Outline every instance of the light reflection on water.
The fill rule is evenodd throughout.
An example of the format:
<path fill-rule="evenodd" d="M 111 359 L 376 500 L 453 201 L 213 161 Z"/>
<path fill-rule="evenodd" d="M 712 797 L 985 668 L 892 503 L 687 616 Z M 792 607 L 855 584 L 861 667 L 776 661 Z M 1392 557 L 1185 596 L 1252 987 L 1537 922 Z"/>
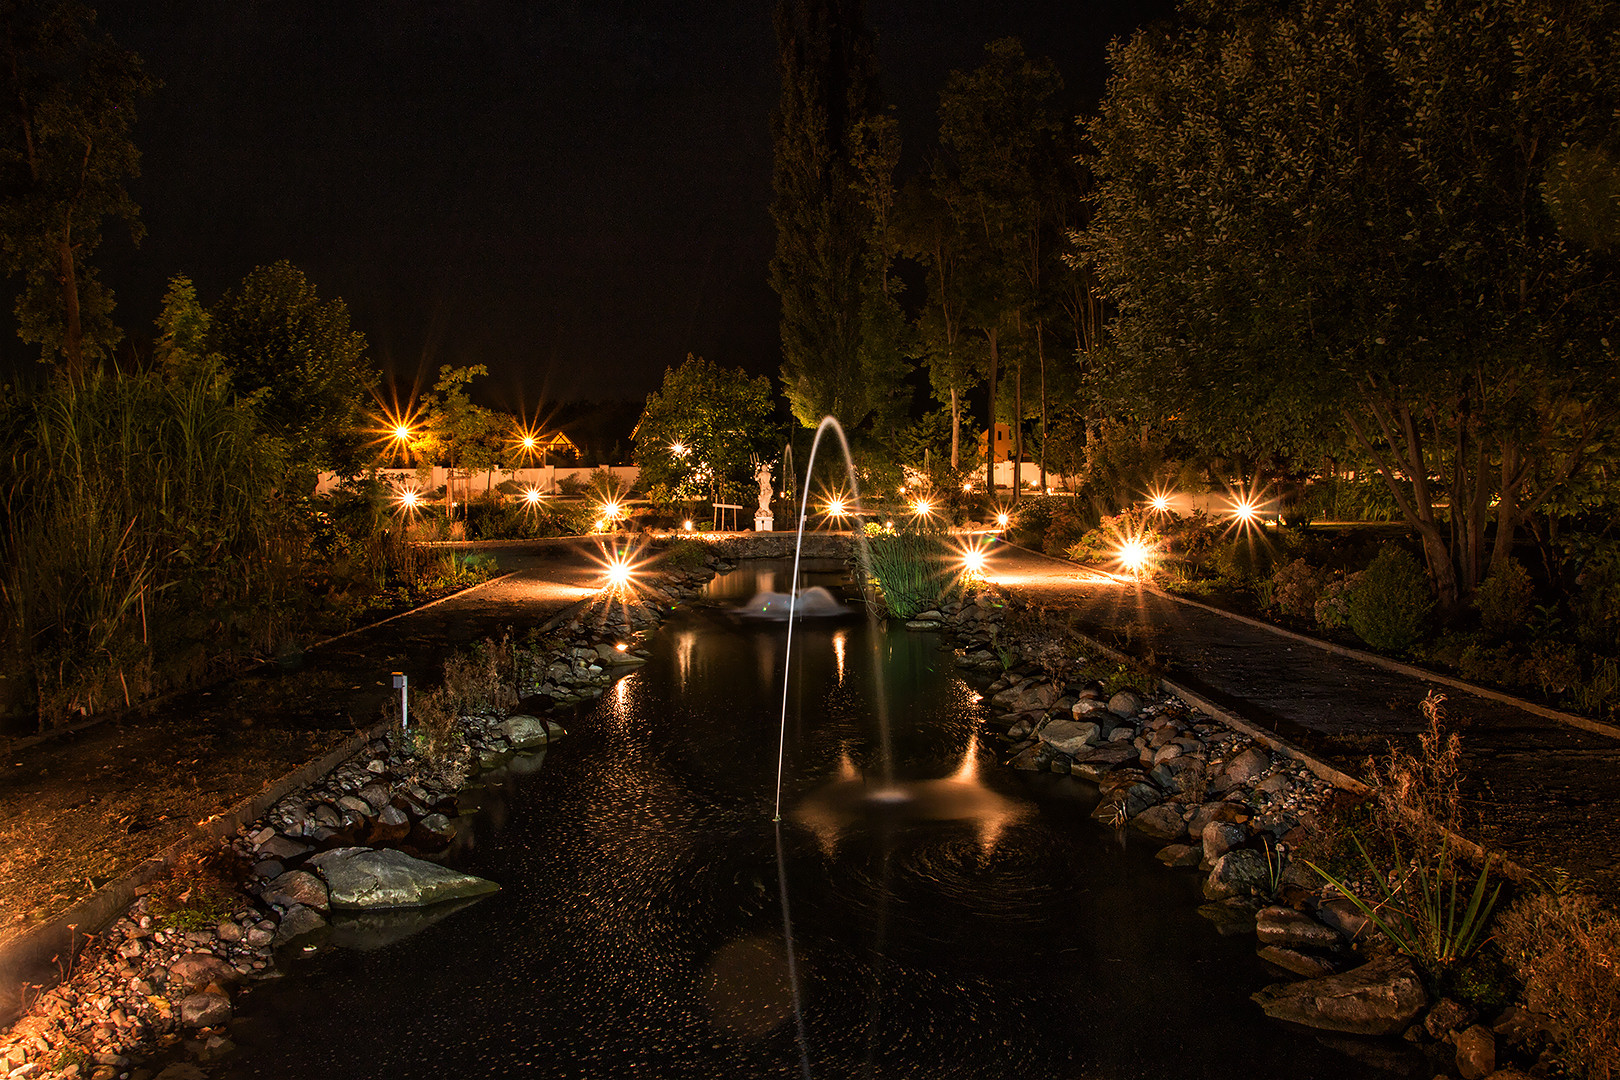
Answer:
<path fill-rule="evenodd" d="M 1219 939 L 1195 913 L 1197 879 L 1172 874 L 1086 819 L 1092 801 L 1070 780 L 1002 771 L 979 741 L 975 697 L 928 634 L 893 633 L 873 650 L 864 621 L 796 629 L 789 723 L 787 821 L 772 827 L 778 664 L 761 661 L 784 628 L 685 614 L 656 639 L 650 661 L 573 720 L 538 772 L 491 777 L 461 858 L 468 869 L 502 882 L 502 891 L 392 947 L 320 953 L 301 977 L 260 988 L 246 999 L 229 1077 L 665 1077 L 1360 1077 L 1367 1072 L 1300 1035 L 1267 1024 L 1245 995 L 1270 980 L 1253 956 L 1254 940 Z M 875 804 L 863 776 L 876 776 L 873 655 L 882 656 L 895 728 L 896 783 L 908 798 Z"/>

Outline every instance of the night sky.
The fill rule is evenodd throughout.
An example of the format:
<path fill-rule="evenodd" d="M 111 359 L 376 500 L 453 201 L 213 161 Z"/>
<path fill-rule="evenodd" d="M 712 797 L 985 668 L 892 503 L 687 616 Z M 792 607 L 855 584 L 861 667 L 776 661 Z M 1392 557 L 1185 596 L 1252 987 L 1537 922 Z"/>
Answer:
<path fill-rule="evenodd" d="M 317 0 L 306 2 L 101 0 L 101 22 L 164 83 L 135 128 L 144 174 L 131 185 L 149 233 L 137 250 L 113 230 L 98 259 L 119 298 L 119 324 L 146 338 L 168 276 L 186 272 L 209 303 L 253 267 L 287 257 L 307 272 L 325 297 L 343 296 L 382 367 L 407 383 L 447 363 L 489 365 L 486 397 L 493 404 L 533 411 L 546 400 L 643 397 L 688 351 L 772 375 L 779 366 L 776 302 L 765 277 L 772 246 L 769 119 L 778 88 L 770 0 L 516 3 L 508 0 Z M 1121 0 L 1016 5 L 970 0 L 869 0 L 886 97 L 899 109 L 909 170 L 926 159 L 940 88 L 949 69 L 976 66 L 986 40 L 1011 33 L 1058 63 L 1078 112 L 1101 91 L 1106 43 L 1170 6 Z"/>

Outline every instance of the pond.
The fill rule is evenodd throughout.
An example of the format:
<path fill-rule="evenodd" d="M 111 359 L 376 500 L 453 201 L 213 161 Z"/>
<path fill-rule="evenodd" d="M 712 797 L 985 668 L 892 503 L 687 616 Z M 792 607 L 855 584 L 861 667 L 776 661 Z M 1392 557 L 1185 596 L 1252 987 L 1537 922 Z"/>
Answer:
<path fill-rule="evenodd" d="M 933 634 L 873 629 L 860 616 L 795 624 L 783 822 L 772 823 L 785 626 L 701 609 L 677 613 L 652 640 L 651 660 L 569 721 L 568 739 L 485 780 L 468 798 L 482 803 L 452 861 L 502 884 L 501 891 L 400 941 L 365 951 L 328 947 L 294 964 L 294 974 L 243 997 L 224 1075 L 241 1078 L 660 1077 L 1353 1077 L 1376 1074 L 1300 1032 L 1266 1020 L 1246 995 L 1270 981 L 1249 937 L 1221 938 L 1197 913 L 1199 877 L 1162 869 L 1146 843 L 1127 842 L 1087 818 L 1096 793 L 1073 779 L 1004 771 L 982 739 L 984 712 Z M 894 779 L 905 800 L 862 800 L 859 778 L 883 769 L 877 717 L 886 709 L 892 731 Z M 711 596 L 740 604 L 759 587 L 783 588 L 789 569 L 748 567 L 711 584 Z"/>

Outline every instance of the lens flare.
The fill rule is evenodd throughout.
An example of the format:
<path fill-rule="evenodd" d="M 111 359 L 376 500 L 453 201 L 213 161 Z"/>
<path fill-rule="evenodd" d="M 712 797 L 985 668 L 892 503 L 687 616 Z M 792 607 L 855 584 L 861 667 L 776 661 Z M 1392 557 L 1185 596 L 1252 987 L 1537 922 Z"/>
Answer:
<path fill-rule="evenodd" d="M 845 501 L 839 497 L 833 497 L 827 502 L 825 511 L 826 515 L 832 517 L 842 517 L 847 516 L 847 507 Z"/>
<path fill-rule="evenodd" d="M 1248 525 L 1254 523 L 1258 517 L 1258 509 L 1255 503 L 1247 499 L 1243 499 L 1234 503 L 1231 509 L 1232 516 L 1238 521 Z"/>
<path fill-rule="evenodd" d="M 1009 526 L 1010 517 L 1006 512 L 997 513 L 997 527 L 1000 529 L 1005 529 Z"/>
<path fill-rule="evenodd" d="M 1169 512 L 1171 506 L 1170 497 L 1167 493 L 1161 492 L 1153 492 L 1150 497 L 1149 504 L 1152 510 L 1161 514 Z"/>
<path fill-rule="evenodd" d="M 672 442 L 670 449 L 672 454 L 678 457 L 684 457 L 688 454 L 689 450 L 681 441 Z"/>
<path fill-rule="evenodd" d="M 683 530 L 689 532 L 694 530 L 694 523 L 690 520 L 683 521 Z"/>
<path fill-rule="evenodd" d="M 633 577 L 634 571 L 632 565 L 621 556 L 614 556 L 609 563 L 606 575 L 609 585 L 614 588 L 623 588 L 629 584 Z"/>
<path fill-rule="evenodd" d="M 1138 537 L 1127 537 L 1116 550 L 1116 558 L 1123 568 L 1135 575 L 1140 575 L 1148 565 L 1153 555 L 1153 548 Z"/>
<path fill-rule="evenodd" d="M 914 515 L 921 517 L 931 516 L 933 512 L 933 505 L 928 499 L 918 499 L 913 503 L 912 508 Z"/>
<path fill-rule="evenodd" d="M 542 496 L 538 488 L 530 487 L 523 492 L 523 498 L 530 507 L 536 506 L 540 503 Z"/>

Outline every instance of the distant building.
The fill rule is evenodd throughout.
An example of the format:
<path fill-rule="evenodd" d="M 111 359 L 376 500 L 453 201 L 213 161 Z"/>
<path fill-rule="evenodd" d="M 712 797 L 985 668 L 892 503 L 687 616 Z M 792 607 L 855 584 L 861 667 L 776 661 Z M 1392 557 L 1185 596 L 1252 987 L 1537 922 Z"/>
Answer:
<path fill-rule="evenodd" d="M 1005 462 L 1011 460 L 1012 444 L 1010 426 L 1002 423 L 994 424 L 995 441 L 994 462 Z M 986 452 L 986 433 L 980 433 L 979 438 L 979 450 L 982 457 Z"/>

